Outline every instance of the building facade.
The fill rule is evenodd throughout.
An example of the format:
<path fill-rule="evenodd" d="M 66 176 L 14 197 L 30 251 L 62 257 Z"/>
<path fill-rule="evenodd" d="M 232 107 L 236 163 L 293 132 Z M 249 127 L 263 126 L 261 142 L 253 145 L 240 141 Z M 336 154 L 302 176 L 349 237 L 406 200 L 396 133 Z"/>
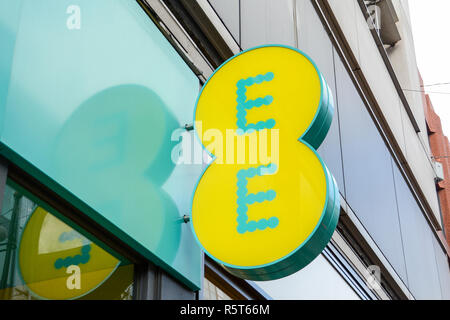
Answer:
<path fill-rule="evenodd" d="M 0 292 L 2 299 L 406 299 L 450 299 L 449 247 L 445 231 L 448 221 L 446 196 L 437 197 L 443 185 L 436 170 L 436 148 L 448 149 L 434 140 L 429 104 L 422 96 L 407 0 L 102 0 L 20 1 L 0 1 L 0 130 L 0 189 L 2 211 L 0 217 Z M 193 189 L 209 159 L 195 141 L 192 130 L 195 102 L 202 85 L 224 61 L 245 49 L 274 43 L 297 48 L 311 57 L 321 71 L 334 97 L 335 113 L 329 134 L 318 151 L 337 181 L 342 201 L 338 226 L 325 250 L 309 266 L 281 280 L 254 282 L 234 277 L 201 251 L 192 234 L 189 220 Z"/>
<path fill-rule="evenodd" d="M 450 221 L 450 215 L 448 203 L 450 194 L 449 193 L 448 179 L 450 172 L 450 164 L 448 155 L 449 145 L 448 137 L 444 136 L 441 120 L 434 110 L 432 102 L 428 94 L 424 94 L 424 103 L 427 127 L 428 131 L 432 157 L 438 163 L 438 168 L 442 169 L 438 178 L 438 194 L 441 210 L 443 226 L 443 231 L 442 236 L 449 246 L 449 243 Z"/>

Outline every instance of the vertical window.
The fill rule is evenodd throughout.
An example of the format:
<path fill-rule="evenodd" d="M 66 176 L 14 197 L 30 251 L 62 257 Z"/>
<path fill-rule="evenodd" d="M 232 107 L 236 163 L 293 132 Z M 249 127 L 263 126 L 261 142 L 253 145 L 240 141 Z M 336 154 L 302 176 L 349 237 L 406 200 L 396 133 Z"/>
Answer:
<path fill-rule="evenodd" d="M 230 297 L 206 278 L 204 278 L 203 287 L 203 299 L 206 300 L 232 300 L 232 298 Z"/>

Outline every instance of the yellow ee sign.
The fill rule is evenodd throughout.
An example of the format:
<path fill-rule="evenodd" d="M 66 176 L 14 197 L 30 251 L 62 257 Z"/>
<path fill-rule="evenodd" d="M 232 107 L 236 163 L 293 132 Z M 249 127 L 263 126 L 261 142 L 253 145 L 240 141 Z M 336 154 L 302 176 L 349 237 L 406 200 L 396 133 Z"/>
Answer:
<path fill-rule="evenodd" d="M 340 207 L 340 198 L 336 182 L 316 151 L 324 139 L 330 127 L 334 111 L 332 94 L 323 77 L 313 62 L 306 55 L 294 48 L 283 46 L 264 46 L 245 51 L 233 57 L 216 70 L 204 86 L 198 99 L 195 114 L 196 134 L 214 159 L 201 178 L 193 195 L 192 210 L 192 225 L 195 236 L 206 253 L 235 275 L 250 280 L 272 280 L 287 276 L 301 269 L 313 260 L 327 245 L 337 225 Z"/>

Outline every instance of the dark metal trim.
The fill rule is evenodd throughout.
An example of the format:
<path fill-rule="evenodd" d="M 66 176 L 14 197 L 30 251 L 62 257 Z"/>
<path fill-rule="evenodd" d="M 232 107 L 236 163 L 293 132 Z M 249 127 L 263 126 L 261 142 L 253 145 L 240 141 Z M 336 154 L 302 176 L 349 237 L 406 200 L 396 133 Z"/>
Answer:
<path fill-rule="evenodd" d="M 346 281 L 359 297 L 364 300 L 378 300 L 377 296 L 370 290 L 360 276 L 356 273 L 354 269 L 347 260 L 340 252 L 338 248 L 331 242 L 330 242 L 322 253 L 327 260 Z"/>
<path fill-rule="evenodd" d="M 177 300 L 181 299 L 186 300 L 198 300 L 198 292 L 194 292 L 172 277 L 162 269 L 146 262 L 146 264 L 135 265 L 135 283 L 133 295 L 134 300 L 171 300 L 175 299 Z"/>
<path fill-rule="evenodd" d="M 191 69 L 197 76 L 201 75 L 202 73 L 188 57 L 181 45 L 168 31 L 161 27 L 161 22 L 156 14 L 149 5 L 148 5 L 142 0 L 136 0 L 143 10 L 152 21 L 159 30 L 165 37 L 180 56 Z"/>
<path fill-rule="evenodd" d="M 381 285 L 386 293 L 394 300 L 409 300 L 408 296 L 404 293 L 391 274 L 385 267 L 383 262 L 379 259 L 377 255 L 371 247 L 359 233 L 357 229 L 347 215 L 341 215 L 337 228 L 337 230 L 342 237 L 349 245 L 365 266 L 368 267 L 372 265 L 376 265 L 380 267 L 381 271 Z"/>
<path fill-rule="evenodd" d="M 209 20 L 197 3 L 191 0 L 187 1 L 183 0 L 161 0 L 169 9 L 205 56 L 212 65 L 215 68 L 221 65 L 223 61 L 234 55 L 218 33 L 214 26 L 210 24 Z"/>
<path fill-rule="evenodd" d="M 196 23 L 204 35 L 215 49 L 221 58 L 221 59 L 226 60 L 234 55 L 232 51 L 226 43 L 222 37 L 203 10 L 197 1 L 187 0 L 179 0 L 182 4 L 185 9 Z M 234 39 L 224 23 L 225 28 L 230 34 L 232 39 Z M 214 8 L 211 6 L 213 12 L 215 12 Z M 219 20 L 221 20 L 218 14 Z"/>

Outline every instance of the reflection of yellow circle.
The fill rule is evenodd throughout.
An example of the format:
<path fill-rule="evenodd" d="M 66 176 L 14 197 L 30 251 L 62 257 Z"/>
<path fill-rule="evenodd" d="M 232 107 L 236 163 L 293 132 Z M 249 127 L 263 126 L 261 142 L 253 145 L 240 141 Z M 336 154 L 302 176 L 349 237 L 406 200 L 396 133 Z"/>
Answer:
<path fill-rule="evenodd" d="M 42 208 L 38 207 L 30 217 L 23 232 L 20 244 L 19 255 L 19 267 L 24 282 L 29 289 L 41 298 L 50 299 L 72 299 L 82 296 L 94 289 L 106 280 L 114 271 L 121 262 L 95 244 L 91 242 Z M 90 245 L 89 260 L 85 263 L 78 263 L 80 272 L 79 277 L 80 289 L 74 288 L 76 273 L 67 273 L 67 267 L 55 268 L 55 262 L 59 259 L 81 255 L 82 245 Z M 62 242 L 60 237 L 64 233 L 73 237 L 68 236 Z"/>

